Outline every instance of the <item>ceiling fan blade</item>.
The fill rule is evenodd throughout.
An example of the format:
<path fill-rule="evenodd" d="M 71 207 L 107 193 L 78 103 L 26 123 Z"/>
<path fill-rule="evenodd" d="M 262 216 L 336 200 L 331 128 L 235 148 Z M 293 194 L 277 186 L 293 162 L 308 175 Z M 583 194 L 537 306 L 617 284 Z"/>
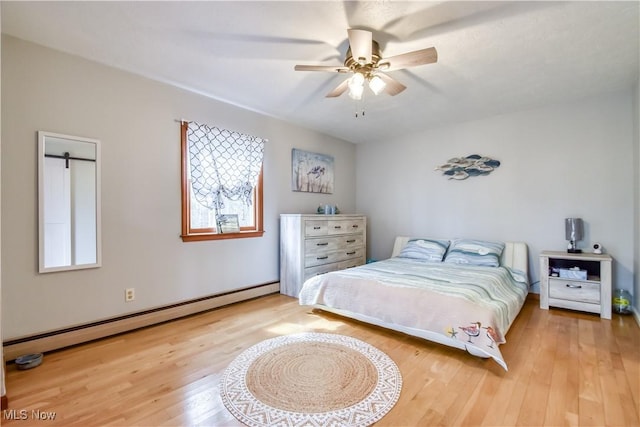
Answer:
<path fill-rule="evenodd" d="M 342 66 L 334 66 L 312 65 L 296 65 L 294 68 L 295 71 L 319 71 L 332 72 L 345 73 L 350 71 L 349 68 Z"/>
<path fill-rule="evenodd" d="M 437 62 L 437 50 L 433 47 L 410 52 L 386 58 L 380 60 L 378 64 L 379 69 L 386 71 L 390 71 L 423 65 Z"/>
<path fill-rule="evenodd" d="M 405 86 L 389 76 L 383 73 L 377 73 L 376 75 L 380 77 L 384 81 L 386 85 L 384 91 L 390 95 L 394 96 L 400 93 L 406 89 L 406 86 Z"/>
<path fill-rule="evenodd" d="M 348 29 L 348 35 L 351 52 L 351 54 L 355 61 L 364 64 L 370 63 L 372 59 L 372 34 L 370 31 L 353 29 Z"/>
<path fill-rule="evenodd" d="M 334 89 L 325 96 L 329 98 L 334 97 L 338 97 L 348 89 L 348 85 L 349 79 L 347 78 Z"/>

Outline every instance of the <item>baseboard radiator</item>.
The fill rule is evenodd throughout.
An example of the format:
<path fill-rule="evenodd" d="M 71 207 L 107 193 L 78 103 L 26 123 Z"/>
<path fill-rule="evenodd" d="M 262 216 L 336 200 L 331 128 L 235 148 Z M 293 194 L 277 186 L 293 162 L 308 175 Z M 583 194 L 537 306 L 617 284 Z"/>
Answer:
<path fill-rule="evenodd" d="M 3 343 L 3 353 L 5 361 L 10 361 L 24 354 L 41 353 L 91 341 L 97 339 L 176 319 L 209 310 L 279 292 L 280 282 L 272 282 L 179 303 L 77 326 L 21 338 L 8 340 Z"/>

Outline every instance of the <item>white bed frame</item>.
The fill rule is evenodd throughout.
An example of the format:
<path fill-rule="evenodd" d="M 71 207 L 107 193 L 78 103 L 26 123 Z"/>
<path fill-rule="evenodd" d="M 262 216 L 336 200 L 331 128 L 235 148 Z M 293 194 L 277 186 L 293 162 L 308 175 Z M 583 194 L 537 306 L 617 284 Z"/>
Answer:
<path fill-rule="evenodd" d="M 400 325 L 388 323 L 376 318 L 344 310 L 332 308 L 321 305 L 315 305 L 312 307 L 322 310 L 378 326 L 397 331 L 434 342 L 468 351 L 471 354 L 478 357 L 486 358 L 490 357 L 488 354 L 477 351 L 475 347 L 467 347 L 463 341 L 456 341 L 446 340 L 443 335 L 423 330 L 407 327 Z M 522 242 L 505 242 L 505 248 L 501 257 L 501 265 L 519 270 L 525 272 L 528 278 L 528 248 L 526 244 Z M 399 236 L 395 239 L 392 257 L 397 256 L 410 239 L 410 237 L 403 236 Z M 504 336 L 508 332 L 508 328 L 504 332 Z"/>

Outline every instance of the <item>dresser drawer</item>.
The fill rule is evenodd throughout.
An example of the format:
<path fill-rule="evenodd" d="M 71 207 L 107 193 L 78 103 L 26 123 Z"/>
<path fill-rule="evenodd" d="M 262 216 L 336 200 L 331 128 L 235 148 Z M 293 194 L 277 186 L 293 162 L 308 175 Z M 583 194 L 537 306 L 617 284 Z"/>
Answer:
<path fill-rule="evenodd" d="M 339 262 L 327 264 L 311 267 L 305 268 L 304 273 L 304 281 L 314 276 L 326 273 L 333 271 L 342 270 L 358 266 L 364 264 L 366 260 L 364 256 Z"/>
<path fill-rule="evenodd" d="M 324 220 L 308 220 L 304 222 L 305 236 L 323 236 L 328 234 L 328 221 Z"/>
<path fill-rule="evenodd" d="M 305 254 L 316 254 L 339 250 L 344 250 L 356 248 L 364 246 L 364 235 L 345 235 L 343 236 L 331 236 L 316 238 L 310 238 L 305 240 Z"/>
<path fill-rule="evenodd" d="M 339 263 L 332 263 L 312 267 L 304 268 L 304 277 L 303 282 L 312 277 L 322 274 L 340 269 L 338 268 Z"/>
<path fill-rule="evenodd" d="M 581 281 L 552 278 L 549 278 L 549 297 L 555 299 L 559 299 L 580 302 L 599 304 L 601 300 L 600 289 L 600 283 L 596 282 Z"/>
<path fill-rule="evenodd" d="M 366 260 L 364 256 L 360 256 L 360 257 L 355 258 L 344 261 L 339 262 L 338 265 L 338 269 L 341 270 L 351 268 L 365 264 Z"/>
<path fill-rule="evenodd" d="M 340 245 L 341 241 L 339 237 L 322 237 L 318 238 L 312 238 L 306 239 L 304 243 L 305 247 L 305 254 L 309 255 L 313 255 L 323 253 L 331 252 L 340 249 Z"/>
<path fill-rule="evenodd" d="M 361 234 L 354 235 L 347 235 L 338 237 L 334 237 L 338 242 L 338 248 L 342 250 L 347 250 L 351 249 L 364 247 L 364 236 Z"/>
<path fill-rule="evenodd" d="M 358 248 L 354 248 L 310 254 L 305 254 L 305 267 L 309 267 L 341 261 L 365 256 L 365 252 L 363 247 Z"/>
<path fill-rule="evenodd" d="M 364 233 L 364 220 L 360 219 L 345 219 L 343 220 L 328 221 L 328 234 L 347 234 Z"/>

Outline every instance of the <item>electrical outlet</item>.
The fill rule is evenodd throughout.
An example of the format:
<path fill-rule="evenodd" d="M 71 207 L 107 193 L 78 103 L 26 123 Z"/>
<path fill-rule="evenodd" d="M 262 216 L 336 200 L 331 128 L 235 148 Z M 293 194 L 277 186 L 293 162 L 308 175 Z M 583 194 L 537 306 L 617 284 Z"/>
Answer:
<path fill-rule="evenodd" d="M 135 289 L 133 288 L 128 288 L 126 289 L 125 290 L 125 300 L 126 302 L 130 302 L 134 300 L 135 298 Z"/>

